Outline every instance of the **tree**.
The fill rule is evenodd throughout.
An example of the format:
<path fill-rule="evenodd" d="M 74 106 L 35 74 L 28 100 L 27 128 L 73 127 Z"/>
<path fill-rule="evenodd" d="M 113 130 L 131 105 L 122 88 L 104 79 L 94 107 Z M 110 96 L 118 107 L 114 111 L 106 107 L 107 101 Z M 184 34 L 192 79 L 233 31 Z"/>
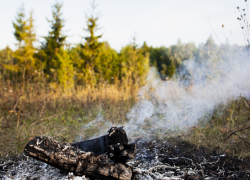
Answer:
<path fill-rule="evenodd" d="M 13 54 L 15 62 L 18 66 L 18 69 L 19 73 L 22 77 L 23 81 L 26 81 L 27 79 L 31 79 L 36 68 L 36 64 L 37 60 L 34 56 L 34 54 L 36 50 L 34 46 L 34 42 L 36 41 L 36 34 L 34 28 L 33 12 L 31 10 L 29 19 L 24 19 L 25 17 L 24 7 L 23 4 L 19 11 L 16 19 L 17 23 L 13 22 L 13 26 L 15 30 L 14 35 L 16 38 L 18 42 L 18 48 Z"/>
<path fill-rule="evenodd" d="M 0 79 L 4 79 L 4 80 L 8 79 L 12 79 L 13 77 L 13 72 L 16 72 L 18 68 L 17 65 L 13 65 L 13 51 L 8 47 L 10 46 L 6 46 L 6 48 L 1 50 L 0 51 Z"/>
<path fill-rule="evenodd" d="M 50 23 L 51 31 L 50 30 L 48 36 L 44 37 L 45 38 L 45 42 L 46 43 L 42 44 L 42 49 L 46 55 L 45 62 L 46 67 L 45 68 L 45 73 L 49 74 L 47 75 L 52 75 L 51 69 L 53 71 L 52 69 L 57 69 L 60 67 L 56 59 L 55 61 L 55 57 L 59 51 L 67 43 L 65 42 L 67 37 L 62 34 L 62 29 L 64 26 L 65 21 L 62 18 L 61 7 L 62 9 L 62 4 L 60 4 L 58 3 L 53 6 L 52 5 L 52 10 L 53 20 L 46 20 Z"/>
<path fill-rule="evenodd" d="M 128 83 L 128 85 L 136 84 L 135 83 L 139 85 L 139 83 L 143 84 L 145 82 L 147 71 L 148 73 L 149 67 L 149 54 L 145 52 L 145 47 L 139 48 L 137 48 L 137 46 L 135 42 L 132 43 L 122 48 L 120 54 L 120 60 L 121 68 L 120 72 L 122 79 L 123 83 Z"/>
<path fill-rule="evenodd" d="M 178 40 L 178 43 L 167 48 L 163 46 L 162 47 L 150 48 L 150 62 L 155 65 L 157 66 L 158 70 L 161 74 L 163 76 L 167 75 L 165 76 L 171 77 L 175 74 L 176 70 L 181 66 L 184 60 L 193 59 L 195 54 L 197 50 L 195 44 L 193 43 L 182 44 L 180 40 Z"/>
<path fill-rule="evenodd" d="M 201 63 L 213 63 L 218 62 L 221 58 L 221 53 L 219 48 L 215 43 L 211 35 L 207 40 L 205 44 L 200 44 L 197 52 L 195 57 L 196 61 L 196 62 Z"/>
<path fill-rule="evenodd" d="M 22 5 L 19 9 L 18 14 L 17 12 L 16 22 L 13 22 L 13 26 L 15 30 L 14 35 L 18 42 L 18 48 L 20 48 L 21 44 L 24 40 L 26 28 L 26 25 L 27 21 L 25 19 L 25 13 L 24 6 L 22 3 Z"/>
<path fill-rule="evenodd" d="M 97 36 L 95 34 L 96 31 L 99 30 L 97 23 L 99 17 L 94 15 L 94 11 L 96 7 L 96 6 L 93 0 L 92 7 L 92 14 L 89 16 L 87 16 L 87 28 L 83 30 L 88 31 L 89 35 L 89 36 L 85 37 L 85 43 L 83 44 L 81 43 L 79 47 L 78 46 L 80 56 L 82 60 L 74 63 L 78 65 L 78 73 L 82 75 L 85 82 L 85 83 L 93 85 L 97 83 L 98 83 L 98 77 L 100 77 L 102 65 L 103 62 L 100 62 L 101 57 L 97 57 L 100 55 L 100 50 L 101 52 L 104 45 L 104 43 L 103 42 L 99 42 L 99 40 L 102 36 L 102 34 Z"/>
<path fill-rule="evenodd" d="M 63 31 L 62 30 L 64 26 L 65 21 L 62 17 L 61 9 L 63 4 L 56 3 L 52 8 L 52 10 L 53 20 L 46 20 L 50 23 L 51 29 L 49 32 L 48 36 L 44 37 L 45 38 L 45 42 L 42 46 L 42 52 L 40 52 L 40 56 L 42 57 L 44 66 L 45 73 L 46 73 L 49 81 L 52 82 L 60 82 L 58 83 L 64 85 L 65 88 L 71 88 L 73 85 L 73 73 L 74 75 L 73 69 L 73 65 L 68 54 L 65 50 L 64 47 L 66 44 L 66 40 L 67 36 L 63 35 Z"/>

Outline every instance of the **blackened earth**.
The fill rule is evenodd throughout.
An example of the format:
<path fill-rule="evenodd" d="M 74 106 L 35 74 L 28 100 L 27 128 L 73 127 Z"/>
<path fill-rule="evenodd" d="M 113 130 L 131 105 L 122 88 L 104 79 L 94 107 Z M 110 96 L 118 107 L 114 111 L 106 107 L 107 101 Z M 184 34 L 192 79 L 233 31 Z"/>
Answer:
<path fill-rule="evenodd" d="M 219 154 L 215 151 L 211 152 L 207 151 L 203 148 L 188 144 L 180 141 L 174 144 L 169 144 L 168 142 L 156 141 L 138 140 L 136 142 L 137 148 L 135 158 L 131 161 L 128 164 L 134 168 L 134 172 L 133 179 L 147 180 L 160 179 L 165 180 L 178 179 L 193 180 L 191 179 L 221 180 L 228 179 L 232 180 L 237 179 L 243 179 L 245 180 L 250 179 L 250 163 L 249 159 L 239 159 L 228 156 L 225 154 Z M 18 157 L 9 157 L 4 159 L 0 159 L 0 179 L 23 179 L 32 180 L 49 179 L 53 180 L 58 179 L 88 179 L 84 176 L 81 177 L 75 176 L 70 173 L 62 171 L 44 163 L 23 155 Z"/>

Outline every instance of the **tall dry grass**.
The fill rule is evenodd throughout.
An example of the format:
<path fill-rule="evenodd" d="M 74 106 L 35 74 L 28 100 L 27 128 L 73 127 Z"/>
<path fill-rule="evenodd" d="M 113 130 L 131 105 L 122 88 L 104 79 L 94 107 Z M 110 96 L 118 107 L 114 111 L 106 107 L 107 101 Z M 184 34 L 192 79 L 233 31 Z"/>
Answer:
<path fill-rule="evenodd" d="M 93 87 L 88 87 L 76 86 L 65 91 L 65 88 L 55 84 L 48 84 L 43 78 L 37 83 L 19 82 L 15 79 L 11 81 L 0 79 L 0 136 L 0 156 L 5 157 L 8 155 L 16 155 L 21 154 L 25 145 L 31 137 L 44 135 L 52 137 L 60 141 L 69 142 L 73 142 L 78 135 L 83 133 L 86 139 L 101 129 L 91 129 L 85 132 L 81 132 L 81 127 L 93 121 L 100 113 L 105 121 L 110 121 L 113 125 L 126 123 L 126 114 L 137 101 L 137 94 L 140 88 L 139 83 L 133 84 L 119 82 L 112 85 L 103 83 Z M 245 127 L 250 127 L 250 101 L 244 98 L 232 102 L 228 105 L 223 105 L 217 108 L 214 112 L 214 116 L 206 123 L 202 122 L 185 133 L 180 132 L 176 133 L 176 137 L 181 137 L 181 141 L 187 141 L 200 147 L 206 147 L 212 151 L 219 146 L 218 151 L 239 157 L 249 157 L 250 135 L 250 128 L 245 130 L 240 131 L 227 138 L 231 133 Z M 169 134 L 165 134 L 163 140 L 167 140 L 167 138 L 173 138 L 173 131 Z M 170 91 L 170 98 L 177 98 L 172 96 Z M 101 126 L 96 128 L 102 128 Z"/>
<path fill-rule="evenodd" d="M 125 123 L 126 119 L 126 114 L 135 102 L 139 87 L 137 84 L 117 83 L 113 85 L 103 83 L 91 88 L 89 87 L 75 86 L 77 87 L 65 91 L 65 88 L 58 85 L 46 83 L 46 81 L 39 81 L 39 83 L 19 83 L 14 80 L 10 81 L 5 81 L 1 80 L 0 103 L 0 132 L 1 136 L 0 141 L 0 156 L 15 155 L 22 153 L 23 148 L 28 141 L 30 137 L 43 135 L 50 136 L 59 140 L 59 141 L 72 142 L 79 132 L 82 126 L 93 120 L 101 113 L 104 119 L 115 124 Z M 86 138 L 90 136 L 95 132 L 87 132 Z"/>

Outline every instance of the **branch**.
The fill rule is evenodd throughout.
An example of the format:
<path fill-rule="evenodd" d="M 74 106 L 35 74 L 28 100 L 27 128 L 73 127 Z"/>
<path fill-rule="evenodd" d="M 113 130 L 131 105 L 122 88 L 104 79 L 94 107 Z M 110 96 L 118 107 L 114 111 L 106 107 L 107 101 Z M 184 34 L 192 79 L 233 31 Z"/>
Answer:
<path fill-rule="evenodd" d="M 250 128 L 250 126 L 245 128 L 244 128 L 234 131 L 227 136 L 223 141 L 224 142 L 234 134 L 237 132 L 245 130 Z M 221 146 L 220 145 L 215 148 L 216 149 L 217 149 Z M 236 133 L 236 135 L 237 135 L 237 134 Z M 248 143 L 248 142 L 247 141 L 247 143 Z M 250 143 L 249 142 L 249 144 L 250 144 Z"/>

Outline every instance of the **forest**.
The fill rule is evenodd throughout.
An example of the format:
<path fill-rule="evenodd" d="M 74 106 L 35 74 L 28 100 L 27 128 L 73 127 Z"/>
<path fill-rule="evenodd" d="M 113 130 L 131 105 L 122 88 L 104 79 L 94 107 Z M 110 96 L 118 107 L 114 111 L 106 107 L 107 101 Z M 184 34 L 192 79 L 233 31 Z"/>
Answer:
<path fill-rule="evenodd" d="M 148 46 L 146 42 L 141 45 L 136 44 L 136 37 L 131 39 L 132 43 L 125 46 L 118 52 L 110 47 L 109 43 L 100 41 L 102 34 L 94 34 L 98 28 L 98 17 L 93 14 L 87 17 L 86 31 L 90 34 L 85 38 L 85 42 L 72 45 L 67 40 L 67 36 L 64 30 L 65 21 L 61 9 L 63 4 L 58 3 L 54 5 L 52 9 L 53 19 L 47 21 L 51 28 L 47 36 L 43 36 L 44 39 L 37 48 L 33 45 L 37 42 L 32 11 L 28 18 L 23 6 L 19 8 L 13 26 L 17 49 L 13 51 L 8 46 L 0 51 L 1 63 L 1 83 L 9 81 L 8 85 L 15 86 L 16 83 L 22 84 L 24 88 L 26 83 L 44 82 L 44 80 L 52 86 L 60 86 L 67 89 L 76 88 L 76 86 L 93 87 L 103 83 L 114 84 L 118 82 L 143 84 L 145 77 L 150 66 L 156 66 L 162 77 L 171 78 L 182 64 L 184 60 L 195 59 L 200 61 L 208 59 L 220 59 L 220 55 L 226 47 L 219 48 L 215 43 L 211 35 L 206 42 L 198 47 L 193 43 L 182 44 L 180 39 L 176 44 L 169 47 L 156 47 Z M 231 45 L 221 45 L 225 46 Z"/>

